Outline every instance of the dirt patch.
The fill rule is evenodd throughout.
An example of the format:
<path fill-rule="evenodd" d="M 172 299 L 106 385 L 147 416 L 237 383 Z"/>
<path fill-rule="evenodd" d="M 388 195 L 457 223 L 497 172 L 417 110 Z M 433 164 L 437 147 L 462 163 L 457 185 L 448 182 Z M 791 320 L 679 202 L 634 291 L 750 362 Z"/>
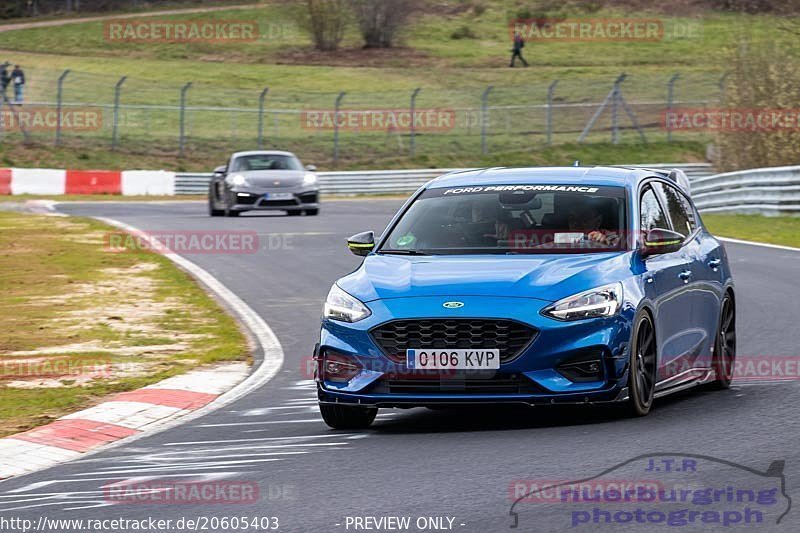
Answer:
<path fill-rule="evenodd" d="M 433 66 L 444 62 L 439 59 L 433 58 L 418 50 L 411 48 L 402 47 L 387 49 L 344 48 L 334 52 L 325 52 L 308 47 L 287 49 L 278 53 L 275 63 L 295 65 L 300 64 L 310 65 L 360 67 L 402 67 L 407 68 Z"/>
<path fill-rule="evenodd" d="M 52 375 L 48 372 L 36 372 L 4 382 L 6 386 L 12 388 L 49 388 L 86 385 L 96 378 L 115 379 L 145 375 L 170 357 L 190 350 L 193 342 L 208 336 L 185 332 L 164 331 L 161 322 L 171 314 L 181 310 L 180 298 L 154 298 L 160 285 L 149 275 L 160 267 L 157 263 L 142 262 L 125 268 L 107 268 L 100 270 L 97 281 L 73 284 L 69 293 L 36 298 L 31 304 L 48 307 L 83 301 L 92 302 L 75 310 L 65 311 L 49 322 L 52 326 L 75 334 L 93 328 L 109 329 L 117 339 L 121 334 L 125 340 L 99 340 L 8 352 L 0 355 L 8 357 L 28 357 L 28 360 L 14 359 L 13 364 L 35 369 L 37 365 L 43 368 L 75 367 L 81 362 L 65 363 L 64 358 L 74 358 L 84 354 L 105 354 L 97 360 L 106 359 L 105 367 L 99 372 L 94 370 Z M 111 362 L 112 356 L 115 360 L 121 358 L 135 358 L 142 361 L 132 366 L 130 362 Z M 80 238 L 80 242 L 95 241 L 103 234 L 96 232 L 84 235 L 94 238 Z M 68 222 L 61 225 L 74 228 L 78 225 Z M 36 357 L 50 355 L 48 360 Z"/>

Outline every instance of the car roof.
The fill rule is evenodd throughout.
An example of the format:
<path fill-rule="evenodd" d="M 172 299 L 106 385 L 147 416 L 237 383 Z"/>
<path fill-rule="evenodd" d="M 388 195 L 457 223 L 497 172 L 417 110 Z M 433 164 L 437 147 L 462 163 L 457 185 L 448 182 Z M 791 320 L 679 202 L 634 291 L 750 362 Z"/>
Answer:
<path fill-rule="evenodd" d="M 668 173 L 662 170 L 657 170 L 629 167 L 608 167 L 604 166 L 586 167 L 576 167 L 541 167 L 511 168 L 501 167 L 452 172 L 434 179 L 427 184 L 427 188 L 436 188 L 490 185 L 510 185 L 534 183 L 573 184 L 590 184 L 600 186 L 617 186 L 633 188 L 640 181 L 645 178 L 655 176 L 666 178 Z"/>
<path fill-rule="evenodd" d="M 246 151 L 236 152 L 232 154 L 232 158 L 243 156 L 260 155 L 281 155 L 286 156 L 297 157 L 292 153 L 287 151 L 269 150 L 254 150 L 252 151 Z"/>

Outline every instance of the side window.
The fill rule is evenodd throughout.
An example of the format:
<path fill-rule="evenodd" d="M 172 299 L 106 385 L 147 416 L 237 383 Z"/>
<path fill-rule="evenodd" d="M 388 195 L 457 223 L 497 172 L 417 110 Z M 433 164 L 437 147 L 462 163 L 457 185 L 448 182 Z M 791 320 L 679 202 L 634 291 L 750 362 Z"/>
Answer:
<path fill-rule="evenodd" d="M 690 203 L 677 189 L 671 186 L 659 183 L 655 185 L 666 200 L 666 207 L 673 224 L 674 230 L 686 236 L 691 235 L 697 227 L 697 223 L 694 212 Z"/>
<path fill-rule="evenodd" d="M 658 201 L 655 193 L 649 185 L 643 193 L 641 197 L 640 211 L 641 217 L 641 231 L 647 232 L 654 228 L 658 228 L 667 229 L 669 226 L 665 215 Z"/>

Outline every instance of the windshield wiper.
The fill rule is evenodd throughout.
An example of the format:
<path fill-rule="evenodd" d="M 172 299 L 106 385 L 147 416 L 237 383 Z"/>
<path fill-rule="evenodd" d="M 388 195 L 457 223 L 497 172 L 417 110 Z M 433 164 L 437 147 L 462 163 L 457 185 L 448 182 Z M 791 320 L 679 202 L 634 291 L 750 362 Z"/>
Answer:
<path fill-rule="evenodd" d="M 422 256 L 428 256 L 432 254 L 422 251 L 418 250 L 406 249 L 383 249 L 378 251 L 379 254 L 405 255 Z"/>

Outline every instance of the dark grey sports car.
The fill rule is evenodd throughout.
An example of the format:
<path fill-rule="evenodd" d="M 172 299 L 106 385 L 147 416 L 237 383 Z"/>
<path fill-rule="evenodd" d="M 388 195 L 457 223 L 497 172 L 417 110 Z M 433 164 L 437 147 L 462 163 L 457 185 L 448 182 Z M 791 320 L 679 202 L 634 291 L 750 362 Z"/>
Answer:
<path fill-rule="evenodd" d="M 319 189 L 314 165 L 304 166 L 295 155 L 289 152 L 277 151 L 248 151 L 234 153 L 226 166 L 216 168 L 209 187 L 209 216 L 237 216 L 242 212 L 253 210 L 278 210 L 285 211 L 290 215 L 317 215 L 319 211 Z"/>

